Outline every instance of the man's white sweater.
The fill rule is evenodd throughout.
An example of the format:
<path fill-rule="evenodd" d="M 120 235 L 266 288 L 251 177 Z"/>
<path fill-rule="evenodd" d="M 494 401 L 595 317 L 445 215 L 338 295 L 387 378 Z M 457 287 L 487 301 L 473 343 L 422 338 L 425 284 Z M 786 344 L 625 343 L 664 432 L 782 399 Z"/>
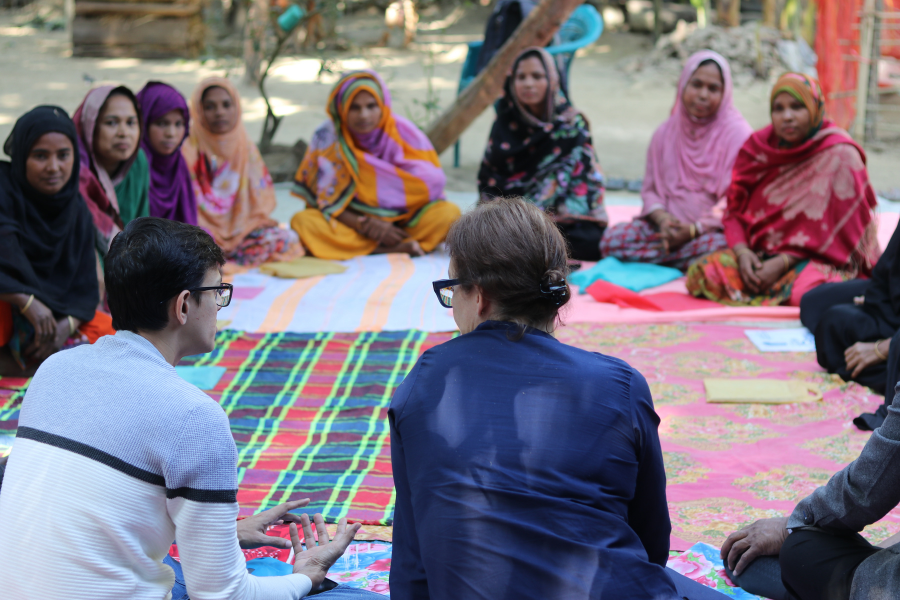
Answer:
<path fill-rule="evenodd" d="M 309 593 L 310 580 L 301 574 L 267 578 L 249 577 L 236 535 L 237 453 L 226 415 L 216 401 L 182 379 L 150 342 L 137 334 L 121 331 L 89 345 L 57 353 L 40 366 L 24 398 L 17 436 L 0 492 L 0 598 L 53 600 L 168 599 L 174 580 L 173 570 L 161 562 L 176 537 L 188 591 L 192 600 L 223 599 L 298 599 Z"/>

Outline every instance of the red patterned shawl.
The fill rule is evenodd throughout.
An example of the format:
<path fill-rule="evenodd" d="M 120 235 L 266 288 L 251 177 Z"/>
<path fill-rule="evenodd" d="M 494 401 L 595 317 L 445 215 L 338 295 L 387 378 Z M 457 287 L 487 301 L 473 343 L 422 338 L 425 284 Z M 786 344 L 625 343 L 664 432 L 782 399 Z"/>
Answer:
<path fill-rule="evenodd" d="M 874 234 L 874 212 L 876 198 L 867 176 L 865 151 L 844 131 L 827 120 L 812 138 L 794 148 L 780 148 L 771 124 L 756 132 L 746 141 L 739 153 L 735 164 L 723 222 L 729 247 L 745 242 L 753 251 L 769 254 L 783 253 L 803 259 L 809 259 L 839 268 L 856 267 L 861 274 L 868 274 L 881 254 Z"/>

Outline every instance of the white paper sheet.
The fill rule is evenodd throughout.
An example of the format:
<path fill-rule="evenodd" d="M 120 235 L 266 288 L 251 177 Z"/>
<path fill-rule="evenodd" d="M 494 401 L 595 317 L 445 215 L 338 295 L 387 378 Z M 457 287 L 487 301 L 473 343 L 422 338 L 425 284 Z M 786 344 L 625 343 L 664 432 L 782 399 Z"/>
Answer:
<path fill-rule="evenodd" d="M 810 331 L 804 327 L 798 328 L 774 329 L 748 329 L 744 331 L 747 336 L 760 352 L 815 352 L 815 346 L 814 337 Z"/>

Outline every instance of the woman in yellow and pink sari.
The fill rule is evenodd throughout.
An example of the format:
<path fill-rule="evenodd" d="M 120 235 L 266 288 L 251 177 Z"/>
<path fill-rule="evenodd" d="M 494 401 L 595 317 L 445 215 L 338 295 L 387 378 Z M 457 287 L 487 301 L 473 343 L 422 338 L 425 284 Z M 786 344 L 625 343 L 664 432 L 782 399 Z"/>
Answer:
<path fill-rule="evenodd" d="M 410 121 L 392 113 L 390 95 L 382 79 L 373 70 L 350 72 L 337 83 L 329 98 L 327 109 L 330 118 L 317 129 L 295 178 L 293 194 L 307 202 L 307 209 L 294 215 L 291 224 L 307 250 L 315 257 L 338 260 L 375 253 L 404 253 L 417 256 L 431 251 L 444 240 L 451 225 L 460 215 L 460 208 L 444 199 L 445 178 L 436 152 L 427 137 Z"/>

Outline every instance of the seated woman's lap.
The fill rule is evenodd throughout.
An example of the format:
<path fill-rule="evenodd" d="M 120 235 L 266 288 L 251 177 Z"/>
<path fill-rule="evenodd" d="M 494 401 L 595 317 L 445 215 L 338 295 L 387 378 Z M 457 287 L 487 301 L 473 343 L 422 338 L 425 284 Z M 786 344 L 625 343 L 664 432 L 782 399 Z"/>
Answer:
<path fill-rule="evenodd" d="M 845 279 L 838 271 L 826 265 L 810 261 L 800 268 L 799 273 L 796 268 L 788 271 L 772 285 L 770 289 L 760 294 L 752 294 L 746 287 L 741 276 L 736 256 L 733 250 L 727 249 L 714 252 L 699 259 L 689 267 L 687 274 L 687 288 L 693 295 L 732 305 L 774 306 L 784 304 L 798 307 L 803 296 L 811 290 L 823 284 L 841 282 Z"/>
<path fill-rule="evenodd" d="M 658 241 L 653 238 L 656 234 L 655 230 L 644 220 L 636 220 L 628 222 L 624 222 L 609 226 L 606 230 L 600 243 L 600 247 L 603 257 L 612 256 L 622 260 L 638 262 L 652 262 L 663 256 Z"/>
<path fill-rule="evenodd" d="M 80 332 L 85 335 L 90 343 L 94 343 L 98 338 L 104 335 L 114 335 L 115 331 L 112 326 L 112 320 L 111 316 L 105 313 L 97 311 L 93 320 L 82 324 L 79 328 Z M 14 331 L 14 327 L 12 307 L 9 303 L 4 302 L 0 302 L 0 348 L 5 347 L 10 341 Z"/>
<path fill-rule="evenodd" d="M 703 233 L 673 252 L 666 253 L 656 231 L 646 220 L 638 219 L 633 221 L 619 224 L 609 227 L 603 237 L 600 247 L 603 256 L 612 256 L 624 261 L 653 263 L 685 269 L 695 260 L 705 255 L 727 247 L 727 243 L 722 233 L 717 231 Z"/>
<path fill-rule="evenodd" d="M 601 224 L 594 222 L 581 220 L 577 220 L 571 223 L 556 223 L 566 240 L 572 258 L 576 260 L 591 261 L 599 261 L 602 255 L 600 245 L 605 229 Z"/>
<path fill-rule="evenodd" d="M 336 220 L 328 221 L 318 209 L 307 209 L 294 215 L 291 221 L 291 226 L 298 234 L 302 243 L 314 257 L 333 260 L 345 260 L 358 256 L 371 254 L 378 246 L 378 242 L 362 235 L 350 227 Z M 432 204 L 420 215 L 404 228 L 412 239 L 418 241 L 425 252 L 430 252 L 444 240 L 451 225 L 459 216 L 461 211 L 457 205 L 447 201 L 440 201 Z"/>

